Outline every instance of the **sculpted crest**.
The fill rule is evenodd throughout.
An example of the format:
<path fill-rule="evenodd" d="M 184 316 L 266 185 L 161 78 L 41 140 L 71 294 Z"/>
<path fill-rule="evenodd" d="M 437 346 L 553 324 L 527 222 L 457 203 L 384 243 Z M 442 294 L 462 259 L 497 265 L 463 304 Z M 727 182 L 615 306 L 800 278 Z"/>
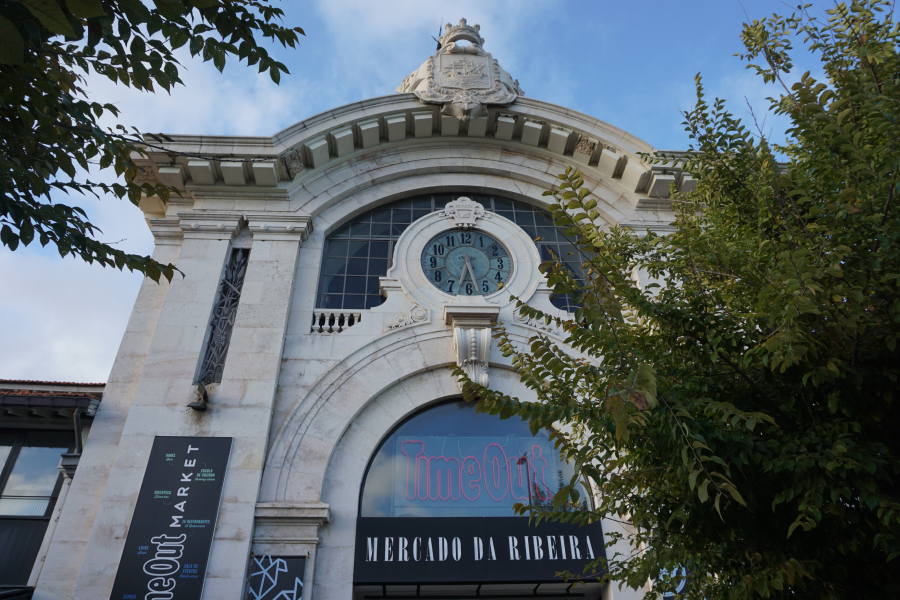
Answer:
<path fill-rule="evenodd" d="M 423 102 L 442 105 L 442 113 L 466 120 L 486 115 L 488 105 L 508 106 L 519 96 L 524 94 L 518 84 L 483 47 L 484 41 L 480 34 L 480 25 L 470 26 L 462 18 L 457 26 L 446 25 L 444 34 L 439 40 L 439 49 L 420 68 L 408 76 L 396 90 L 400 93 L 412 92 Z M 467 41 L 471 45 L 459 45 L 460 41 Z"/>

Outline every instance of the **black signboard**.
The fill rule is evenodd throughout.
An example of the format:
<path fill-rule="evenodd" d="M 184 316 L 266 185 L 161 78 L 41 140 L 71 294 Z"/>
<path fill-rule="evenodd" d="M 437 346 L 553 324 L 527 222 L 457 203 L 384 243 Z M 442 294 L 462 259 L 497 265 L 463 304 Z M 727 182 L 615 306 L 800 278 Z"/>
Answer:
<path fill-rule="evenodd" d="M 233 438 L 185 437 L 157 436 L 154 441 L 115 580 L 110 600 L 200 600 L 220 503 L 225 473 Z"/>
<path fill-rule="evenodd" d="M 298 556 L 277 556 L 263 555 L 252 557 L 247 595 L 246 600 L 301 600 L 306 557 Z"/>
<path fill-rule="evenodd" d="M 524 517 L 450 517 L 444 518 L 358 518 L 354 566 L 354 585 L 424 583 L 549 582 L 560 581 L 555 573 L 566 570 L 581 575 L 585 565 L 605 555 L 604 537 L 599 523 L 583 527 L 571 524 L 543 522 L 536 526 Z"/>

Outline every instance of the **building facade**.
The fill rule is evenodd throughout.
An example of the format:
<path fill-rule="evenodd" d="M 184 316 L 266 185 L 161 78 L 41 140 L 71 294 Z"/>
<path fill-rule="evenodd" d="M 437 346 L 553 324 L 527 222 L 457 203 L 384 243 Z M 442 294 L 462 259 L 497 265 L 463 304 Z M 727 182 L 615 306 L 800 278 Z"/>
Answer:
<path fill-rule="evenodd" d="M 181 191 L 165 204 L 151 196 L 140 203 L 156 242 L 154 258 L 179 268 L 171 283 L 144 281 L 63 503 L 57 501 L 58 522 L 42 539 L 40 575 L 28 581 L 38 599 L 347 599 L 351 598 L 573 596 L 630 600 L 643 592 L 565 583 L 555 575 L 603 556 L 604 535 L 628 526 L 608 521 L 584 530 L 560 525 L 532 526 L 511 514 L 513 503 L 545 503 L 572 468 L 561 462 L 544 434 L 532 437 L 525 423 L 496 420 L 463 403 L 450 367 L 460 364 L 472 377 L 513 396 L 530 395 L 490 338 L 490 324 L 499 320 L 519 343 L 539 334 L 564 342 L 564 332 L 518 315 L 510 294 L 553 314 L 566 315 L 572 299 L 552 295 L 537 267 L 553 251 L 579 269 L 568 239 L 550 222 L 544 195 L 569 164 L 581 170 L 606 224 L 667 231 L 670 184 L 685 192 L 694 182 L 675 165 L 648 167 L 638 154 L 655 150 L 642 140 L 595 118 L 524 96 L 519 85 L 484 48 L 479 29 L 463 21 L 446 29 L 440 48 L 391 95 L 349 104 L 300 122 L 270 137 L 174 136 L 141 160 L 137 181 L 166 183 Z M 605 553 L 633 551 L 623 542 Z"/>

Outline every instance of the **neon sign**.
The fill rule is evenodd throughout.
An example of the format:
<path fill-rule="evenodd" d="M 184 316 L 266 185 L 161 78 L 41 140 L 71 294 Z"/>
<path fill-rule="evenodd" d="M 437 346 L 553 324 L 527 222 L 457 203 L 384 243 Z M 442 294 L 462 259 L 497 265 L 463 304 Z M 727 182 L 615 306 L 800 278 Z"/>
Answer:
<path fill-rule="evenodd" d="M 504 438 L 502 445 L 491 438 L 432 438 L 402 438 L 398 440 L 400 452 L 396 462 L 394 499 L 396 504 L 405 505 L 460 502 L 466 503 L 511 505 L 517 501 L 548 500 L 553 496 L 547 482 L 548 460 L 544 457 L 555 451 L 532 439 L 511 443 Z M 436 452 L 428 449 L 441 448 Z M 398 488 L 402 483 L 402 494 Z"/>

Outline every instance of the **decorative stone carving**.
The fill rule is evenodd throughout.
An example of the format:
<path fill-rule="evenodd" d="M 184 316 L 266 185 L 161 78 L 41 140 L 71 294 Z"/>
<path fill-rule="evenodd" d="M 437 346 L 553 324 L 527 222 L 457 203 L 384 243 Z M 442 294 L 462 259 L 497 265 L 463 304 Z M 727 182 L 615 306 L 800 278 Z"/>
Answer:
<path fill-rule="evenodd" d="M 580 135 L 579 140 L 576 146 L 575 151 L 586 155 L 591 156 L 595 150 L 597 144 L 588 137 L 584 135 Z"/>
<path fill-rule="evenodd" d="M 152 166 L 138 166 L 134 177 L 132 180 L 133 183 L 156 183 L 156 175 Z"/>
<path fill-rule="evenodd" d="M 197 378 L 197 382 L 208 384 L 221 382 L 225 361 L 230 343 L 233 328 L 249 258 L 249 249 L 233 249 L 232 253 L 220 286 L 219 295 L 214 308 L 208 341 L 203 361 Z"/>
<path fill-rule="evenodd" d="M 397 315 L 394 319 L 385 325 L 383 331 L 387 332 L 405 327 L 419 323 L 424 323 L 430 321 L 430 314 L 428 310 L 418 305 L 414 304 L 408 308 L 404 314 Z"/>
<path fill-rule="evenodd" d="M 413 92 L 422 102 L 442 105 L 442 113 L 463 120 L 470 120 L 487 114 L 487 105 L 506 106 L 515 101 L 517 97 L 524 94 L 519 86 L 491 55 L 483 50 L 484 39 L 480 36 L 480 25 L 468 26 L 466 19 L 461 19 L 456 27 L 446 23 L 444 35 L 439 39 L 439 49 L 416 71 L 406 78 L 396 91 L 400 93 Z M 457 45 L 458 41 L 467 41 L 472 44 L 468 46 Z"/>
<path fill-rule="evenodd" d="M 471 380 L 483 386 L 488 386 L 489 378 L 488 367 L 491 344 L 492 340 L 490 328 L 470 328 L 454 327 L 454 334 L 457 356 L 457 363 Z"/>
<path fill-rule="evenodd" d="M 447 203 L 440 215 L 454 220 L 456 227 L 467 229 L 478 226 L 477 220 L 480 218 L 486 218 L 486 214 L 484 208 L 481 204 L 466 197 L 461 197 L 456 200 Z"/>
<path fill-rule="evenodd" d="M 292 181 L 296 175 L 305 170 L 301 155 L 296 149 L 282 159 L 287 170 L 290 178 Z"/>
<path fill-rule="evenodd" d="M 483 386 L 488 386 L 489 376 L 489 360 L 492 341 L 491 324 L 496 322 L 499 314 L 499 307 L 489 303 L 481 296 L 457 296 L 454 301 L 444 306 L 444 321 L 453 326 L 457 362 L 471 380 Z"/>
<path fill-rule="evenodd" d="M 555 336 L 559 336 L 559 330 L 552 323 L 548 325 L 543 320 L 531 318 L 521 313 L 520 309 L 514 312 L 513 318 L 515 322 L 528 327 L 536 329 L 543 332 L 551 334 Z"/>

